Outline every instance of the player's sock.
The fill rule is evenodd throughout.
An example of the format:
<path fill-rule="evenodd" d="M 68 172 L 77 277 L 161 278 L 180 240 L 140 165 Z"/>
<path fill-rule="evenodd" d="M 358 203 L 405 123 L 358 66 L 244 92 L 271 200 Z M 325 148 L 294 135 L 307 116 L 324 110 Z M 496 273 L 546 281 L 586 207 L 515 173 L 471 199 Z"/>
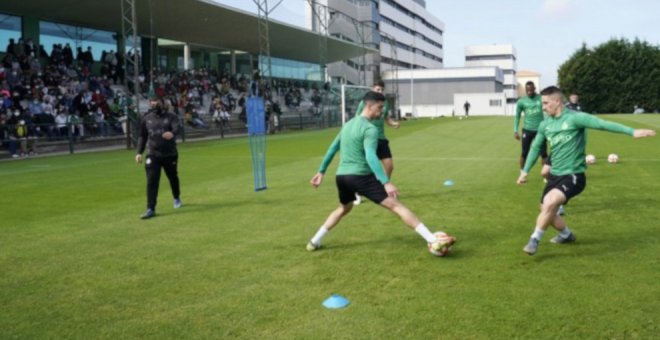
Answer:
<path fill-rule="evenodd" d="M 568 239 L 571 233 L 571 230 L 570 230 L 567 225 L 560 233 L 559 235 L 564 239 Z"/>
<path fill-rule="evenodd" d="M 540 241 L 541 240 L 543 236 L 545 231 L 537 227 L 536 226 L 535 230 L 531 236 L 531 238 L 535 238 L 535 239 Z"/>
<path fill-rule="evenodd" d="M 320 245 L 321 243 L 322 238 L 327 234 L 329 230 L 324 227 L 326 226 L 321 226 L 317 232 L 313 237 L 311 240 L 312 243 L 316 245 Z"/>
<path fill-rule="evenodd" d="M 436 237 L 428 229 L 423 223 L 420 223 L 419 225 L 415 227 L 415 232 L 416 232 L 425 239 L 428 243 L 432 243 L 436 241 Z"/>

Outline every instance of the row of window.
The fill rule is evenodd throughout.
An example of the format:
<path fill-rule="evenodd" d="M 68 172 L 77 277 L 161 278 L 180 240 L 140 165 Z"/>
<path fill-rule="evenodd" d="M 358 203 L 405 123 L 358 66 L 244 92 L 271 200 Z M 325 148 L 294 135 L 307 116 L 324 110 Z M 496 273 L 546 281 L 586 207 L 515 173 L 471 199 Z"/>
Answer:
<path fill-rule="evenodd" d="M 381 20 L 405 32 L 415 36 L 432 45 L 437 47 L 441 49 L 443 48 L 443 45 L 429 38 L 418 32 L 412 30 L 387 17 L 381 15 Z"/>
<path fill-rule="evenodd" d="M 399 4 L 393 0 L 380 0 L 383 2 L 397 9 L 397 10 L 418 21 L 433 31 L 438 33 L 441 35 L 443 34 L 442 30 L 441 30 L 428 22 L 422 17 L 412 12 L 403 6 Z"/>
<path fill-rule="evenodd" d="M 425 57 L 442 63 L 443 62 L 442 58 L 432 54 L 426 52 L 422 50 L 400 42 L 399 41 L 395 41 L 387 37 L 382 37 L 381 39 L 383 43 L 387 43 L 391 45 L 393 45 L 401 49 L 403 49 L 407 51 L 411 51 L 414 53 Z"/>
<path fill-rule="evenodd" d="M 116 36 L 114 32 L 105 31 L 82 27 L 63 24 L 45 21 L 39 21 L 39 43 L 43 46 L 45 51 L 50 55 L 55 44 L 60 44 L 64 46 L 68 44 L 73 49 L 74 57 L 78 48 L 85 50 L 90 47 L 95 60 L 100 60 L 103 51 L 111 51 L 116 52 L 117 47 Z M 12 38 L 16 44 L 22 36 L 21 28 L 22 22 L 21 17 L 8 15 L 4 14 L 0 14 L 0 51 L 6 52 L 6 47 Z M 133 45 L 130 39 L 127 43 L 129 47 Z"/>
<path fill-rule="evenodd" d="M 384 63 L 399 67 L 400 68 L 406 69 L 410 69 L 411 68 L 411 64 L 399 60 L 395 60 L 390 58 L 385 57 L 381 57 L 381 63 Z"/>
<path fill-rule="evenodd" d="M 466 61 L 470 61 L 489 60 L 510 60 L 515 61 L 516 59 L 514 55 L 509 54 L 506 54 L 502 55 L 486 55 L 470 56 L 466 56 Z"/>

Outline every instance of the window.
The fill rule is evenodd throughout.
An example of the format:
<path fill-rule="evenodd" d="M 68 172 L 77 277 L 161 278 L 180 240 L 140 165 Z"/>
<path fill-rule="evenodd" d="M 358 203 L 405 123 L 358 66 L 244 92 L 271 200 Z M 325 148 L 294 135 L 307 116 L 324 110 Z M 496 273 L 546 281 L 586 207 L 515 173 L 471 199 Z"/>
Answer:
<path fill-rule="evenodd" d="M 488 101 L 490 102 L 489 103 L 490 107 L 501 107 L 502 105 L 502 100 L 500 99 L 492 99 Z"/>
<path fill-rule="evenodd" d="M 103 51 L 112 51 L 116 52 L 117 48 L 115 33 L 111 32 L 76 26 L 68 25 L 44 21 L 39 22 L 40 34 L 40 41 L 49 55 L 52 51 L 53 44 L 60 44 L 63 46 L 68 43 L 73 50 L 74 58 L 76 57 L 76 51 L 79 47 L 84 51 L 90 46 L 95 61 L 100 60 Z"/>
<path fill-rule="evenodd" d="M 6 52 L 6 48 L 9 43 L 10 39 L 14 39 L 15 44 L 21 36 L 21 18 L 16 16 L 7 15 L 0 13 L 0 51 Z"/>

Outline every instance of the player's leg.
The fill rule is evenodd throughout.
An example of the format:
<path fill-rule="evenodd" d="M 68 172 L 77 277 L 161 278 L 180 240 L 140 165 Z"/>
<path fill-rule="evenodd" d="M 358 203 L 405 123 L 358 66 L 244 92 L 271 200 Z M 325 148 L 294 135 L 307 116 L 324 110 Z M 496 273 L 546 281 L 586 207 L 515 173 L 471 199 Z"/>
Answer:
<path fill-rule="evenodd" d="M 580 194 L 586 187 L 586 176 L 583 174 L 572 174 L 574 175 L 565 176 L 562 182 L 561 189 L 566 197 L 564 204 L 567 204 L 570 199 Z M 559 231 L 559 234 L 550 240 L 551 243 L 560 244 L 571 243 L 576 241 L 576 237 L 566 224 L 559 211 L 552 221 L 552 226 Z M 560 210 L 563 206 L 559 206 Z"/>
<path fill-rule="evenodd" d="M 346 215 L 352 210 L 353 204 L 350 202 L 346 204 L 340 204 L 339 207 L 332 211 L 327 218 L 323 224 L 312 238 L 307 245 L 307 251 L 315 251 L 321 247 L 321 242 L 324 236 L 340 222 L 342 218 Z"/>
<path fill-rule="evenodd" d="M 442 240 L 438 240 L 435 236 L 413 212 L 398 200 L 392 197 L 387 197 L 379 204 L 399 216 L 402 221 L 422 237 L 428 243 L 432 245 L 433 249 L 437 250 L 454 243 L 456 239 L 452 237 Z"/>
<path fill-rule="evenodd" d="M 147 177 L 147 209 L 145 213 L 140 217 L 143 219 L 147 219 L 153 217 L 155 214 L 155 208 L 157 203 L 157 199 L 159 187 L 161 170 L 162 165 L 160 157 L 155 157 L 148 155 L 145 160 L 145 169 Z"/>
<path fill-rule="evenodd" d="M 543 200 L 540 208 L 540 212 L 537 218 L 535 228 L 528 242 L 523 249 L 523 251 L 530 255 L 534 255 L 537 251 L 538 245 L 548 227 L 554 222 L 554 218 L 557 217 L 557 210 L 560 205 L 564 203 L 566 199 L 563 192 L 557 189 L 551 187 L 552 182 L 549 182 L 544 191 Z"/>
<path fill-rule="evenodd" d="M 374 175 L 360 177 L 356 183 L 358 192 L 374 202 L 398 215 L 403 222 L 421 236 L 426 242 L 431 244 L 434 249 L 440 249 L 445 246 L 454 242 L 454 238 L 448 238 L 440 242 L 433 234 L 419 219 L 413 212 L 395 198 L 389 197 L 383 185 L 378 181 Z"/>
<path fill-rule="evenodd" d="M 353 200 L 357 192 L 354 187 L 355 178 L 360 176 L 342 175 L 338 175 L 336 178 L 336 186 L 337 186 L 340 203 L 339 207 L 332 211 L 326 219 L 322 226 L 320 227 L 307 245 L 307 251 L 314 251 L 320 248 L 323 237 L 341 221 L 341 219 L 351 211 L 353 206 Z"/>
<path fill-rule="evenodd" d="M 163 159 L 163 166 L 165 173 L 169 180 L 170 186 L 174 201 L 174 209 L 181 207 L 182 204 L 180 198 L 180 185 L 177 168 L 178 166 L 178 156 L 166 157 L 168 158 Z"/>
<path fill-rule="evenodd" d="M 389 141 L 386 139 L 379 139 L 377 147 L 377 156 L 381 162 L 386 173 L 390 180 L 392 175 L 393 169 L 393 162 L 391 150 L 389 146 Z"/>
<path fill-rule="evenodd" d="M 521 152 L 520 163 L 520 169 L 523 169 L 527 158 L 527 156 L 529 153 L 532 142 L 536 134 L 535 131 L 531 131 L 522 129 L 521 146 L 522 148 Z"/>

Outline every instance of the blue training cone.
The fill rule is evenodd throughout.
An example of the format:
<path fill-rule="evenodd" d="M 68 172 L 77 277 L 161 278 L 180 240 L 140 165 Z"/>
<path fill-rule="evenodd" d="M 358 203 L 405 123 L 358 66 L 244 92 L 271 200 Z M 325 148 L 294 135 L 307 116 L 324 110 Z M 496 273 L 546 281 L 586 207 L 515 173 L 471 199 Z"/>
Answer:
<path fill-rule="evenodd" d="M 337 309 L 346 307 L 350 303 L 349 300 L 337 294 L 333 294 L 321 304 L 325 307 L 329 309 Z"/>
<path fill-rule="evenodd" d="M 444 182 L 444 186 L 453 186 L 454 184 L 455 183 L 451 180 L 447 180 Z"/>

